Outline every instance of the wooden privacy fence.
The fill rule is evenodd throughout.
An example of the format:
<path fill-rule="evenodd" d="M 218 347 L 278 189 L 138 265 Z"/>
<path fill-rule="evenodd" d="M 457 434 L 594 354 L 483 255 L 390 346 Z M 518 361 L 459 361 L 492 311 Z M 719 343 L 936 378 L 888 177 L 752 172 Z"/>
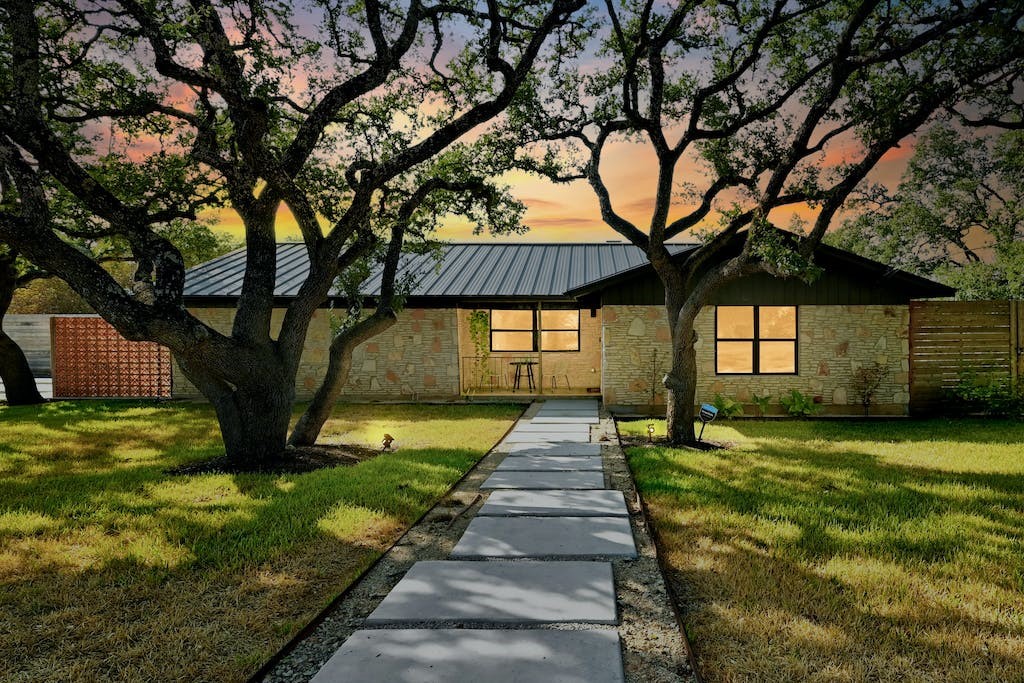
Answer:
<path fill-rule="evenodd" d="M 151 342 L 133 342 L 126 339 L 104 320 L 91 316 L 56 316 L 51 319 L 52 358 L 53 368 L 53 394 L 55 398 L 168 398 L 171 393 L 171 359 L 169 350 Z"/>
<path fill-rule="evenodd" d="M 965 302 L 911 302 L 910 307 L 910 411 L 915 414 L 939 411 L 950 407 L 949 390 L 956 386 L 961 375 L 967 372 L 1016 382 L 1020 373 L 1021 347 L 1024 318 L 1024 302 L 1004 301 L 969 301 Z"/>

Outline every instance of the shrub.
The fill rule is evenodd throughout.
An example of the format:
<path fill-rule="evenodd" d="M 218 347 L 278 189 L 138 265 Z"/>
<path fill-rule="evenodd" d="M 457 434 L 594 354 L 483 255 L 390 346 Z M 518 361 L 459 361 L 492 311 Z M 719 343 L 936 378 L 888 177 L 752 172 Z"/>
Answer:
<path fill-rule="evenodd" d="M 713 402 L 714 407 L 718 409 L 719 416 L 725 419 L 729 419 L 738 416 L 743 415 L 743 408 L 741 403 L 733 399 L 716 393 Z"/>
<path fill-rule="evenodd" d="M 752 401 L 757 406 L 758 412 L 760 417 L 764 417 L 767 413 L 768 408 L 771 402 L 772 396 L 768 394 L 761 396 L 757 394 L 752 394 Z"/>
<path fill-rule="evenodd" d="M 824 407 L 814 401 L 813 397 L 805 395 L 799 391 L 794 389 L 787 395 L 781 396 L 780 401 L 781 405 L 786 409 L 789 415 L 796 417 L 806 417 L 814 415 L 822 411 Z"/>
<path fill-rule="evenodd" d="M 1008 376 L 1002 377 L 990 375 L 980 375 L 971 371 L 959 373 L 957 385 L 950 391 L 952 397 L 964 403 L 970 412 L 997 417 L 1024 417 L 1024 388 L 1014 387 Z"/>
<path fill-rule="evenodd" d="M 860 400 L 866 416 L 870 414 L 870 407 L 881 384 L 889 371 L 886 365 L 875 362 L 858 368 L 854 374 L 853 381 L 853 389 Z"/>

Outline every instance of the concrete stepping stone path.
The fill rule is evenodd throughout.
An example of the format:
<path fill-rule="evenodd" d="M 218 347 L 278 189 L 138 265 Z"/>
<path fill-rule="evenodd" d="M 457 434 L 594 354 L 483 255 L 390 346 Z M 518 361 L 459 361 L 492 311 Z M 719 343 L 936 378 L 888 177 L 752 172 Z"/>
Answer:
<path fill-rule="evenodd" d="M 613 630 L 561 631 L 557 630 L 427 629 L 358 630 L 337 651 L 313 679 L 313 683 L 384 681 L 398 683 L 478 682 L 502 683 L 620 683 L 624 681 L 618 633 Z"/>
<path fill-rule="evenodd" d="M 517 624 L 572 623 L 617 624 L 616 604 L 611 565 L 605 562 L 515 562 L 425 561 L 416 563 L 366 619 L 366 625 L 417 623 L 452 624 Z"/>
<path fill-rule="evenodd" d="M 619 623 L 611 559 L 631 559 L 638 556 L 624 496 L 621 491 L 605 489 L 601 444 L 590 442 L 591 425 L 600 424 L 597 400 L 553 399 L 532 410 L 532 419 L 522 418 L 497 449 L 508 454 L 480 487 L 489 495 L 450 554 L 451 560 L 417 561 L 364 621 L 372 629 L 353 632 L 313 679 L 317 683 L 364 682 L 441 683 L 451 681 L 487 681 L 491 683 L 623 683 L 624 675 L 619 634 L 614 628 L 571 630 L 539 628 L 546 624 L 583 624 L 615 626 Z"/>
<path fill-rule="evenodd" d="M 452 557 L 465 558 L 521 558 L 544 559 L 585 558 L 636 558 L 636 550 L 628 517 L 523 517 L 478 517 L 472 520 L 468 528 L 451 553 Z"/>

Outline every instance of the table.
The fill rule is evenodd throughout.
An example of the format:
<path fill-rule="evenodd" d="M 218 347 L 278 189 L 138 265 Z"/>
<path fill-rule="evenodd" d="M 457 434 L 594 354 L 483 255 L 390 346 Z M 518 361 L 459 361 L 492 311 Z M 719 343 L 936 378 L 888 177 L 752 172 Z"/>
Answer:
<path fill-rule="evenodd" d="M 535 391 L 535 382 L 533 370 L 533 366 L 538 365 L 537 361 L 523 360 L 525 361 L 511 361 L 510 365 L 515 367 L 513 386 L 513 392 L 517 391 L 520 387 L 522 376 L 523 367 L 526 367 L 526 375 L 530 392 Z"/>

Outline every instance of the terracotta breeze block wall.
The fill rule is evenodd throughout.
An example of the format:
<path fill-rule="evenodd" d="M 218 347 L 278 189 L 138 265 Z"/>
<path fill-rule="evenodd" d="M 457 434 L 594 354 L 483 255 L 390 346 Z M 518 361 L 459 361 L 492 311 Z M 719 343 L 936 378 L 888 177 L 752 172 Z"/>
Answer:
<path fill-rule="evenodd" d="M 714 360 L 714 307 L 708 306 L 697 318 L 698 402 L 711 401 L 716 393 L 736 398 L 745 403 L 746 415 L 755 415 L 754 407 L 750 402 L 752 393 L 769 394 L 773 397 L 773 412 L 783 413 L 777 398 L 793 389 L 821 398 L 827 414 L 862 414 L 862 409 L 852 387 L 853 375 L 857 368 L 876 361 L 888 365 L 889 373 L 876 396 L 872 414 L 906 414 L 909 401 L 909 306 L 799 306 L 799 366 L 797 375 L 716 375 Z M 643 407 L 652 405 L 652 378 L 655 405 L 664 405 L 664 390 L 660 381 L 670 363 L 670 336 L 664 308 L 657 306 L 604 306 L 603 399 L 610 406 Z"/>
<path fill-rule="evenodd" d="M 354 352 L 352 370 L 343 395 L 356 398 L 434 398 L 459 396 L 458 377 L 457 322 L 454 309 L 408 309 L 401 312 L 396 323 L 388 330 L 358 347 Z M 326 371 L 331 332 L 328 310 L 320 310 L 315 314 L 310 326 L 296 381 L 298 400 L 310 399 Z M 190 312 L 219 331 L 230 332 L 235 309 L 217 308 L 199 308 Z M 201 398 L 201 394 L 187 381 L 175 363 L 173 382 L 173 396 L 183 398 Z M 280 326 L 284 311 L 276 308 L 272 323 L 276 330 Z"/>

